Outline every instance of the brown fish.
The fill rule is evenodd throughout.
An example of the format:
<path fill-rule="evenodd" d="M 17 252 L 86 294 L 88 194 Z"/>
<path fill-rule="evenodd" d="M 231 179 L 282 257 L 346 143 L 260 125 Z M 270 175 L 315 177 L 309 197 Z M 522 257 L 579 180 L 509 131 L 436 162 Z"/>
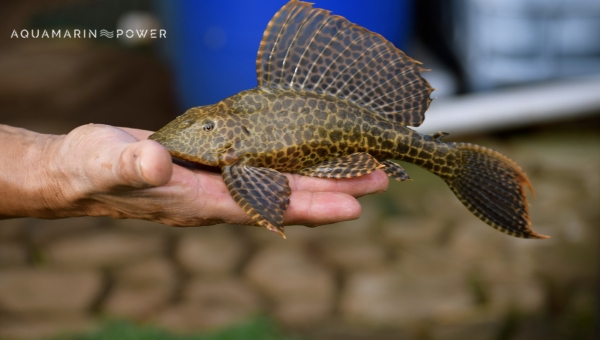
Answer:
<path fill-rule="evenodd" d="M 220 167 L 226 184 L 234 199 L 256 224 L 283 235 L 283 215 L 289 204 L 290 190 L 287 179 L 281 172 L 288 172 L 323 178 L 349 178 L 364 175 L 380 169 L 396 180 L 402 181 L 409 178 L 403 168 L 391 159 L 406 161 L 420 166 L 441 177 L 469 210 L 489 225 L 512 236 L 527 238 L 547 238 L 531 230 L 525 187 L 532 189 L 529 179 L 518 165 L 500 153 L 480 146 L 464 143 L 443 143 L 442 138 L 447 134 L 422 135 L 406 126 L 420 126 L 430 102 L 431 86 L 420 75 L 419 63 L 407 56 L 382 37 L 325 10 L 314 8 L 308 3 L 292 0 L 277 12 L 266 28 L 257 57 L 258 88 L 241 92 L 213 105 L 192 108 L 149 137 L 159 142 L 175 157 L 191 162 Z"/>

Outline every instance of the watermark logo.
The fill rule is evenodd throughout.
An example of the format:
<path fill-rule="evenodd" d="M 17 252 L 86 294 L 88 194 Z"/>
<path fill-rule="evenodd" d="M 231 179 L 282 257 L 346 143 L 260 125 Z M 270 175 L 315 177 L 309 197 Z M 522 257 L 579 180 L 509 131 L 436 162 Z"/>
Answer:
<path fill-rule="evenodd" d="M 117 29 L 114 31 L 109 31 L 105 29 L 97 30 L 93 29 L 23 29 L 19 31 L 15 29 L 12 31 L 10 39 L 60 39 L 94 39 L 100 37 L 111 39 L 115 38 L 130 39 L 163 39 L 167 38 L 167 33 L 165 29 Z"/>
<path fill-rule="evenodd" d="M 101 31 L 100 29 L 100 36 L 103 36 L 107 38 L 112 39 L 114 36 L 114 32 L 112 31 L 107 31 L 106 29 L 102 29 Z"/>

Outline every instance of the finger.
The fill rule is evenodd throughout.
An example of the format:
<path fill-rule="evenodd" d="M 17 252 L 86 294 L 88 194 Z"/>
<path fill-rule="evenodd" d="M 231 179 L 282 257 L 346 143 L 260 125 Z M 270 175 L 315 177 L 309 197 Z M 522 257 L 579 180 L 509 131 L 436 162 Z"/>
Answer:
<path fill-rule="evenodd" d="M 353 197 L 345 193 L 329 192 L 318 192 L 294 191 L 290 197 L 290 204 L 285 213 L 284 218 L 284 225 L 299 224 L 310 226 L 315 226 L 356 219 L 360 217 L 362 209 L 358 201 Z M 228 192 L 213 195 L 210 201 L 205 201 L 205 205 L 203 209 L 210 211 L 214 214 L 213 219 L 222 218 L 225 222 L 237 224 L 256 224 L 251 219 L 237 204 L 231 197 Z"/>
<path fill-rule="evenodd" d="M 118 128 L 130 134 L 139 140 L 143 140 L 147 139 L 150 135 L 154 133 L 153 131 L 144 130 L 129 128 L 124 127 L 120 127 Z"/>
<path fill-rule="evenodd" d="M 139 188 L 156 186 L 160 186 L 168 183 L 172 175 L 172 166 L 171 157 L 167 150 L 154 141 L 143 140 L 127 146 L 120 155 L 117 166 L 115 168 L 117 185 L 124 185 Z"/>
<path fill-rule="evenodd" d="M 359 197 L 370 194 L 385 192 L 389 184 L 389 178 L 382 170 L 378 170 L 370 174 L 358 177 L 346 179 L 326 179 L 297 175 L 288 175 L 290 186 L 293 191 L 324 192 L 341 192 L 355 197 Z"/>
<path fill-rule="evenodd" d="M 345 193 L 323 192 L 314 192 L 299 191 L 291 193 L 290 204 L 284 215 L 284 224 L 288 225 L 293 224 L 298 224 L 310 226 L 315 226 L 356 219 L 360 217 L 362 209 L 358 201 L 353 197 Z"/>

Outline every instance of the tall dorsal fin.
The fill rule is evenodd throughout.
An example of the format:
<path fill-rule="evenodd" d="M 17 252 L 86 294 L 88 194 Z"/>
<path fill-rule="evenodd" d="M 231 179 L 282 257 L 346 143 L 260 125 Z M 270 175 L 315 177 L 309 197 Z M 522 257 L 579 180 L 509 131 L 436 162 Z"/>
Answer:
<path fill-rule="evenodd" d="M 352 102 L 381 114 L 391 120 L 412 126 L 418 126 L 424 121 L 424 113 L 427 109 L 431 100 L 429 96 L 433 90 L 426 80 L 420 76 L 421 69 L 418 62 L 408 57 L 380 35 L 352 23 L 340 16 L 332 15 L 326 10 L 315 8 L 309 3 L 293 0 L 280 9 L 270 21 L 264 33 L 257 56 L 257 75 L 259 87 L 286 89 L 324 93 Z"/>

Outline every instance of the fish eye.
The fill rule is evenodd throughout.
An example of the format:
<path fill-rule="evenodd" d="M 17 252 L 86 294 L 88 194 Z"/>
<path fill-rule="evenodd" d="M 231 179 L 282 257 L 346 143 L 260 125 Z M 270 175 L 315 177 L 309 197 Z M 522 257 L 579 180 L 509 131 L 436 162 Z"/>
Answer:
<path fill-rule="evenodd" d="M 214 122 L 210 121 L 205 121 L 202 126 L 202 130 L 207 131 L 212 131 L 214 128 Z"/>

